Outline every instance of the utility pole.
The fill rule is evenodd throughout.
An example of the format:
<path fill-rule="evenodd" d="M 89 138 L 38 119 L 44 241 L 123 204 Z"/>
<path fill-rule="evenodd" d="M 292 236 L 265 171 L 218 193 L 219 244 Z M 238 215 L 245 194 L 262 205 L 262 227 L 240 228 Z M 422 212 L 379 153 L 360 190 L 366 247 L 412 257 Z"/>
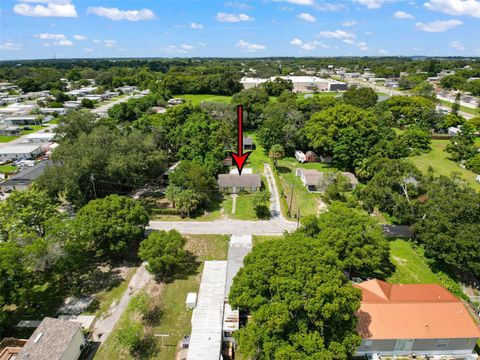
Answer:
<path fill-rule="evenodd" d="M 95 174 L 91 174 L 90 176 L 90 180 L 92 184 L 94 195 L 96 199 L 97 197 L 96 190 L 94 180 L 95 180 L 94 175 Z"/>
<path fill-rule="evenodd" d="M 292 215 L 291 214 L 291 210 L 293 198 L 294 186 L 295 185 L 291 185 L 291 194 L 290 199 L 288 212 L 288 216 Z"/>
<path fill-rule="evenodd" d="M 298 231 L 300 219 L 300 206 L 297 211 L 297 226 L 296 228 Z"/>

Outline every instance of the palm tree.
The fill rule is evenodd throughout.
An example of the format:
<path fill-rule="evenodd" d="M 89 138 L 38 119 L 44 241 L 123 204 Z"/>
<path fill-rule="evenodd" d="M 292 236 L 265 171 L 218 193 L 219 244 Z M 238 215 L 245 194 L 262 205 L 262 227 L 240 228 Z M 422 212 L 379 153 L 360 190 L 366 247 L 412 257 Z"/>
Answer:
<path fill-rule="evenodd" d="M 276 144 L 272 146 L 269 152 L 269 157 L 273 159 L 274 161 L 274 166 L 277 167 L 277 161 L 283 158 L 285 154 L 284 148 L 280 145 L 278 144 Z"/>

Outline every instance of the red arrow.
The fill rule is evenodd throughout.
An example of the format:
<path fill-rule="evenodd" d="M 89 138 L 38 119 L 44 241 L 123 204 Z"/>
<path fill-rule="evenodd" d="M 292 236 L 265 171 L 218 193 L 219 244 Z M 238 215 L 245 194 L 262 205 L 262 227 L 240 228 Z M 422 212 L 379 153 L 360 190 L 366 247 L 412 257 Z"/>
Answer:
<path fill-rule="evenodd" d="M 247 152 L 243 155 L 243 106 L 238 104 L 237 109 L 237 120 L 238 142 L 238 153 L 230 152 L 233 159 L 240 175 L 247 159 L 252 152 Z"/>

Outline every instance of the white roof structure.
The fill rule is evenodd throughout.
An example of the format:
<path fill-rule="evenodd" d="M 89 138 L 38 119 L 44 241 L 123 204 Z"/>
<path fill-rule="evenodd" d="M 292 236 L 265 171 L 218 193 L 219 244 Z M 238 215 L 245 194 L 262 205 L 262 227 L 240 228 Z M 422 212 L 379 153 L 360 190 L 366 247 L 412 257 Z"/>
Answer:
<path fill-rule="evenodd" d="M 227 273 L 227 261 L 205 261 L 198 297 L 197 305 L 193 312 L 192 321 L 192 329 L 187 357 L 187 360 L 214 360 L 221 359 L 222 341 L 222 332 L 224 305 L 226 277 Z"/>
<path fill-rule="evenodd" d="M 26 136 L 24 137 L 28 140 L 31 140 L 35 139 L 44 140 L 46 143 L 55 137 L 55 133 L 49 132 L 36 132 L 38 133 L 33 133 L 29 134 Z"/>
<path fill-rule="evenodd" d="M 245 168 L 242 170 L 242 174 L 251 174 L 253 173 L 253 169 L 251 168 Z M 239 173 L 237 168 L 232 168 L 234 169 L 230 169 L 230 174 L 237 174 Z"/>
<path fill-rule="evenodd" d="M 232 235 L 229 243 L 228 256 L 228 260 L 226 285 L 225 298 L 228 298 L 228 294 L 230 290 L 234 278 L 237 273 L 243 266 L 243 261 L 245 257 L 252 249 L 252 235 Z"/>
<path fill-rule="evenodd" d="M 22 144 L 17 144 L 9 145 L 5 146 L 0 149 L 0 153 L 3 154 L 29 154 L 34 152 L 41 148 L 42 144 L 20 143 Z"/>

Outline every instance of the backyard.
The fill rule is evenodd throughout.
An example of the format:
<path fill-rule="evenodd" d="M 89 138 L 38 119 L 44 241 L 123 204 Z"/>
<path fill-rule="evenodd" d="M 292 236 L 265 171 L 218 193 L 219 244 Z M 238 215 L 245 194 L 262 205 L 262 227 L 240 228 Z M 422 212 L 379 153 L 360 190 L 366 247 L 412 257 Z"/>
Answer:
<path fill-rule="evenodd" d="M 43 129 L 46 127 L 42 125 L 29 125 L 28 127 L 32 129 L 30 130 L 25 130 L 21 131 L 20 135 L 0 135 L 0 143 L 7 143 L 19 138 L 24 135 L 30 134 Z"/>
<path fill-rule="evenodd" d="M 410 157 L 410 159 L 422 172 L 426 173 L 431 165 L 435 174 L 449 176 L 453 172 L 458 172 L 465 181 L 471 186 L 478 191 L 480 191 L 480 184 L 475 179 L 477 175 L 470 171 L 462 168 L 455 162 L 448 159 L 449 154 L 445 150 L 445 149 L 450 140 L 432 140 L 432 150 L 429 152 L 421 155 Z"/>
<path fill-rule="evenodd" d="M 195 256 L 197 263 L 195 271 L 189 273 L 181 274 L 171 282 L 165 283 L 151 283 L 138 295 L 133 299 L 108 338 L 96 354 L 95 359 L 104 360 L 117 359 L 126 360 L 135 359 L 127 348 L 119 340 L 119 334 L 139 324 L 147 322 L 147 327 L 152 334 L 163 334 L 168 336 L 163 339 L 155 337 L 155 350 L 150 354 L 144 354 L 141 358 L 160 360 L 174 360 L 179 341 L 186 335 L 190 334 L 192 311 L 186 309 L 184 302 L 189 292 L 198 292 L 204 260 L 226 260 L 228 247 L 228 235 L 186 235 L 187 241 L 186 248 Z M 146 320 L 146 314 L 152 315 L 150 320 Z"/>
<path fill-rule="evenodd" d="M 186 103 L 190 103 L 193 105 L 198 105 L 205 101 L 206 102 L 211 102 L 230 103 L 232 97 L 230 96 L 217 95 L 201 94 L 185 94 L 181 95 L 175 95 L 172 97 L 176 98 L 180 98 L 184 99 Z"/>

